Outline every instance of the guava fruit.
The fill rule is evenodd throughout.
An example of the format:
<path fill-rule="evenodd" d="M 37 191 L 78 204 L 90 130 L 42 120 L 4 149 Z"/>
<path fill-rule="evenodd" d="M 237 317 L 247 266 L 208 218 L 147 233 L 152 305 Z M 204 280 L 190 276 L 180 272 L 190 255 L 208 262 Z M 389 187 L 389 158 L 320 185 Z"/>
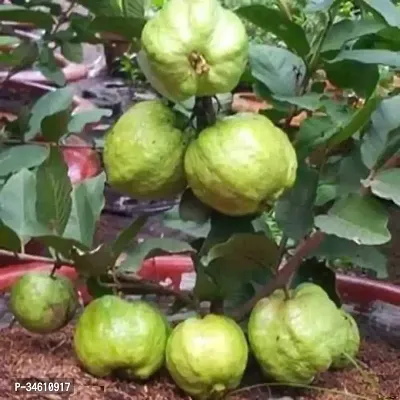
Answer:
<path fill-rule="evenodd" d="M 297 169 L 297 158 L 294 148 L 284 132 L 278 128 L 265 116 L 251 113 L 239 113 L 219 120 L 214 125 L 202 131 L 197 139 L 189 144 L 185 157 L 185 170 L 188 183 L 193 192 L 202 202 L 224 214 L 232 216 L 240 216 L 260 212 L 267 208 L 270 202 L 278 198 L 286 189 L 291 187 L 295 182 Z"/>
<path fill-rule="evenodd" d="M 161 312 L 149 303 L 139 300 L 130 302 L 113 295 L 106 295 L 91 301 L 78 320 L 74 334 L 74 348 L 78 359 L 84 368 L 93 375 L 99 377 L 104 377 L 114 373 L 127 378 L 147 379 L 159 369 L 165 360 L 165 348 L 170 329 L 168 322 Z"/>
<path fill-rule="evenodd" d="M 176 121 L 174 112 L 159 100 L 151 100 L 138 103 L 131 107 L 127 112 L 123 114 L 106 136 L 104 147 L 103 158 L 108 184 L 123 193 L 135 198 L 148 200 L 173 197 L 183 191 L 186 185 L 183 163 L 188 137 L 182 131 L 175 127 Z"/>
<path fill-rule="evenodd" d="M 72 282 L 67 277 L 56 275 L 52 276 L 47 272 L 30 272 L 23 275 L 13 286 L 11 290 L 10 301 L 10 309 L 21 326 L 30 331 L 36 333 L 50 333 L 62 328 L 69 323 L 74 316 L 79 304 L 78 296 Z"/>
<path fill-rule="evenodd" d="M 249 350 L 245 336 L 240 327 L 231 319 L 225 316 L 210 314 L 203 317 L 192 317 L 178 324 L 174 329 L 167 342 L 166 355 L 166 367 L 177 385 L 195 399 L 205 399 L 222 396 L 227 391 L 239 386 L 247 364 Z"/>
<path fill-rule="evenodd" d="M 155 79 L 163 84 L 165 89 L 175 101 L 183 101 L 193 96 L 211 96 L 216 94 L 229 92 L 237 85 L 246 66 L 248 58 L 248 40 L 246 31 L 242 22 L 235 13 L 222 7 L 218 0 L 169 0 L 157 14 L 147 22 L 143 29 L 141 37 L 142 49 L 145 53 L 150 71 L 143 71 L 151 83 Z"/>
<path fill-rule="evenodd" d="M 343 328 L 345 331 L 345 342 L 343 346 L 339 349 L 339 353 L 337 357 L 333 360 L 332 367 L 335 368 L 340 369 L 352 364 L 352 359 L 354 359 L 358 353 L 360 345 L 360 334 L 358 326 L 354 318 L 350 314 L 343 310 L 340 310 L 344 321 Z"/>
<path fill-rule="evenodd" d="M 283 290 L 277 290 L 270 296 L 259 301 L 251 313 L 248 325 L 248 335 L 250 346 L 261 368 L 266 375 L 280 382 L 306 384 L 311 383 L 317 373 L 326 371 L 345 349 L 348 331 L 344 328 L 344 319 L 341 311 L 321 287 L 311 283 L 303 283 L 294 290 L 290 290 L 290 298 L 286 299 Z"/>

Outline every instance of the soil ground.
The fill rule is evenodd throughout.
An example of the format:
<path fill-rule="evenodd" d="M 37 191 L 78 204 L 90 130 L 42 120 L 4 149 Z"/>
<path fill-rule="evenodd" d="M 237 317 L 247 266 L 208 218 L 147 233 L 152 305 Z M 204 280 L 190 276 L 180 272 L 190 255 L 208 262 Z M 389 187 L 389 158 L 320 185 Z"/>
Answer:
<path fill-rule="evenodd" d="M 1 330 L 0 349 L 2 356 L 2 362 L 0 366 L 0 400 L 7 400 L 60 400 L 64 399 L 79 400 L 188 400 L 191 399 L 179 391 L 164 371 L 147 382 L 140 383 L 123 381 L 116 379 L 97 379 L 82 370 L 75 359 L 72 346 L 72 337 L 73 329 L 71 325 L 56 333 L 44 336 L 32 334 L 17 326 Z M 353 367 L 340 371 L 331 371 L 321 375 L 312 385 L 332 391 L 273 388 L 259 383 L 263 381 L 258 368 L 251 364 L 244 380 L 245 385 L 252 385 L 252 389 L 243 388 L 229 396 L 230 400 L 283 399 L 310 400 L 337 400 L 356 399 L 355 395 L 359 395 L 358 399 L 373 400 L 400 400 L 400 350 L 389 346 L 372 335 L 366 335 L 363 341 L 358 359 L 360 369 Z M 14 392 L 13 381 L 24 378 L 42 379 L 44 377 L 51 379 L 74 379 L 74 394 L 69 396 L 56 394 L 39 395 Z"/>

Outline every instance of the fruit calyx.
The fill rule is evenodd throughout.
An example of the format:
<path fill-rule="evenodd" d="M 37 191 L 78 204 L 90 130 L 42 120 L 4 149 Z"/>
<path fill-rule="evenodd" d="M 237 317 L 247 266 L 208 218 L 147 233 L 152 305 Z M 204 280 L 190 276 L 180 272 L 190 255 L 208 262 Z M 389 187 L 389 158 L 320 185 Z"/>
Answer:
<path fill-rule="evenodd" d="M 192 67 L 195 71 L 197 75 L 200 75 L 208 73 L 210 69 L 210 67 L 205 59 L 203 55 L 196 51 L 192 51 L 189 55 L 188 59 Z"/>

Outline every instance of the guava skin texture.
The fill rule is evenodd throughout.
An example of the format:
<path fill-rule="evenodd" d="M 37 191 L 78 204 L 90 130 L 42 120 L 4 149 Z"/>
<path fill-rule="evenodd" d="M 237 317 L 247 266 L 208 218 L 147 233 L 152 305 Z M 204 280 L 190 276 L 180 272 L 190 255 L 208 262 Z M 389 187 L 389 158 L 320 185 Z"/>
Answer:
<path fill-rule="evenodd" d="M 223 396 L 226 392 L 239 386 L 247 364 L 249 349 L 244 333 L 235 321 L 227 317 L 210 314 L 203 318 L 193 317 L 182 322 L 176 326 L 168 340 L 166 351 L 166 367 L 177 385 L 184 391 L 194 398 L 203 400 Z"/>
<path fill-rule="evenodd" d="M 193 96 L 211 96 L 221 93 L 229 92 L 237 86 L 244 71 L 248 60 L 248 40 L 246 30 L 242 22 L 235 13 L 222 7 L 218 0 L 169 0 L 155 16 L 146 23 L 141 36 L 142 49 L 146 54 L 151 71 L 158 81 L 162 82 L 164 87 L 175 101 L 183 101 Z"/>
<path fill-rule="evenodd" d="M 283 192 L 295 183 L 297 168 L 297 158 L 294 148 L 284 132 L 278 128 L 265 116 L 251 113 L 240 113 L 219 120 L 214 125 L 202 131 L 197 139 L 191 142 L 185 155 L 185 170 L 188 183 L 194 194 L 204 203 L 222 213 L 231 216 L 242 216 L 260 212 L 268 208 L 269 202 L 277 199 Z"/>
<path fill-rule="evenodd" d="M 187 145 L 187 136 L 177 128 L 175 128 L 175 114 L 161 100 L 151 100 L 138 103 L 131 107 L 116 123 L 112 129 L 107 135 L 105 141 L 103 157 L 108 183 L 117 190 L 134 198 L 149 200 L 174 197 L 185 189 L 186 183 L 183 163 L 184 155 Z"/>
<path fill-rule="evenodd" d="M 342 316 L 345 322 L 344 324 L 344 328 L 342 328 L 346 330 L 346 339 L 342 354 L 340 354 L 333 360 L 332 367 L 338 369 L 343 368 L 347 366 L 352 364 L 352 359 L 354 359 L 358 353 L 360 346 L 360 334 L 358 326 L 354 318 L 350 314 L 343 310 L 341 310 Z"/>
<path fill-rule="evenodd" d="M 9 306 L 16 319 L 22 327 L 32 332 L 44 334 L 53 332 L 59 330 L 70 322 L 74 316 L 76 311 L 79 306 L 79 300 L 78 295 L 71 281 L 66 277 L 55 275 L 51 277 L 48 272 L 30 272 L 22 276 L 12 287 Z"/>
<path fill-rule="evenodd" d="M 104 377 L 115 373 L 126 378 L 147 379 L 161 367 L 165 358 L 165 348 L 170 329 L 165 318 L 155 307 L 143 301 L 129 302 L 113 295 L 106 295 L 91 302 L 85 309 L 78 321 L 74 334 L 74 348 L 78 359 L 84 368 L 93 375 L 99 377 Z"/>
<path fill-rule="evenodd" d="M 259 301 L 251 313 L 248 325 L 248 336 L 251 349 L 265 375 L 279 382 L 288 383 L 307 384 L 311 383 L 317 373 L 326 371 L 332 364 L 342 354 L 346 344 L 348 331 L 345 327 L 345 321 L 341 312 L 321 287 L 311 283 L 303 283 L 294 290 L 290 292 L 291 298 L 286 300 L 283 290 L 277 290 L 270 296 Z"/>

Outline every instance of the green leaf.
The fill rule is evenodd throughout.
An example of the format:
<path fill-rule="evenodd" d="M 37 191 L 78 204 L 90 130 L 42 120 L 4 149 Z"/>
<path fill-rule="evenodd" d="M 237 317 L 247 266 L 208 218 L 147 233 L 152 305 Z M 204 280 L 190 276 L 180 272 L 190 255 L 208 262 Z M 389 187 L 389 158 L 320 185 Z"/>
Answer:
<path fill-rule="evenodd" d="M 51 146 L 49 157 L 38 169 L 37 174 L 36 189 L 37 193 L 36 204 L 36 210 L 38 219 L 43 225 L 47 226 L 49 230 L 55 234 L 62 235 L 66 227 L 71 213 L 72 205 L 72 201 L 71 197 L 72 187 L 71 182 L 68 176 L 68 167 L 64 160 L 63 155 L 58 147 Z"/>
<path fill-rule="evenodd" d="M 332 64 L 326 63 L 324 67 L 329 81 L 334 85 L 343 89 L 353 89 L 357 95 L 363 98 L 369 98 L 377 86 L 379 79 L 379 68 L 377 65 L 365 64 L 355 61 L 349 60 L 344 60 L 344 61 Z M 363 79 L 358 78 L 362 75 Z"/>
<path fill-rule="evenodd" d="M 376 175 L 372 181 L 368 182 L 368 185 L 371 189 L 372 193 L 379 197 L 384 199 L 393 201 L 396 205 L 400 206 L 400 168 L 395 168 L 393 169 L 385 170 L 380 172 Z"/>
<path fill-rule="evenodd" d="M 307 55 L 310 49 L 308 41 L 304 31 L 301 26 L 291 21 L 280 11 L 260 4 L 254 4 L 235 9 L 235 12 L 241 17 L 243 17 L 255 25 L 275 35 L 284 41 L 290 50 L 296 52 L 299 56 L 303 57 Z"/>
<path fill-rule="evenodd" d="M 97 277 L 106 274 L 108 270 L 112 268 L 115 260 L 112 252 L 109 246 L 104 244 L 101 244 L 96 248 L 90 251 L 82 251 L 78 248 L 72 248 L 71 253 L 71 257 L 74 262 L 74 267 L 79 273 L 81 275 L 85 277 Z"/>
<path fill-rule="evenodd" d="M 70 120 L 67 129 L 68 133 L 76 133 L 78 134 L 82 132 L 87 124 L 96 123 L 100 121 L 102 117 L 110 117 L 112 114 L 112 110 L 106 109 L 97 108 L 92 110 L 79 112 L 73 115 Z"/>
<path fill-rule="evenodd" d="M 400 56 L 399 52 L 389 51 L 391 50 L 369 49 L 357 49 L 355 50 L 343 50 L 332 60 L 326 61 L 329 63 L 334 63 L 339 62 L 345 60 L 352 60 L 368 64 L 378 64 L 385 65 L 393 67 L 400 67 Z"/>
<path fill-rule="evenodd" d="M 40 28 L 48 30 L 53 26 L 53 20 L 51 14 L 40 11 L 32 10 L 20 6 L 4 4 L 0 4 L 0 20 L 3 22 L 8 21 L 24 23 L 31 23 L 35 25 Z"/>
<path fill-rule="evenodd" d="M 134 38 L 140 38 L 144 26 L 147 21 L 143 18 L 138 18 L 119 16 L 98 16 L 90 23 L 90 30 L 101 32 L 111 32 L 120 35 L 129 40 L 131 40 Z"/>
<path fill-rule="evenodd" d="M 0 220 L 0 248 L 15 252 L 19 252 L 21 249 L 21 242 L 17 234 Z"/>
<path fill-rule="evenodd" d="M 303 158 L 307 156 L 318 146 L 324 143 L 328 140 L 336 133 L 337 129 L 331 118 L 327 116 L 315 116 L 306 119 L 301 125 L 294 142 L 295 147 L 300 157 Z"/>
<path fill-rule="evenodd" d="M 35 239 L 43 244 L 63 256 L 65 259 L 70 260 L 71 258 L 71 254 L 72 248 L 77 248 L 83 251 L 89 251 L 89 248 L 83 244 L 73 239 L 69 239 L 58 236 L 49 235 L 47 236 L 39 236 L 35 238 Z"/>
<path fill-rule="evenodd" d="M 63 41 L 61 45 L 61 51 L 65 58 L 75 63 L 81 63 L 83 60 L 83 48 L 81 43 L 77 43 L 68 41 Z"/>
<path fill-rule="evenodd" d="M 341 300 L 338 294 L 336 286 L 336 276 L 334 271 L 330 268 L 326 266 L 325 262 L 320 262 L 315 258 L 311 258 L 304 261 L 300 266 L 296 273 L 295 278 L 292 282 L 292 287 L 294 288 L 300 284 L 304 282 L 312 282 L 317 285 L 323 288 L 333 302 L 339 307 L 341 306 Z"/>
<path fill-rule="evenodd" d="M 126 251 L 126 257 L 122 263 L 118 267 L 118 271 L 136 272 L 140 269 L 144 260 L 158 255 L 173 254 L 182 254 L 193 253 L 194 249 L 188 243 L 178 240 L 170 238 L 150 238 Z"/>
<path fill-rule="evenodd" d="M 314 220 L 313 206 L 315 201 L 317 190 L 319 176 L 317 171 L 309 167 L 304 164 L 300 164 L 297 171 L 297 176 L 295 185 L 282 196 L 275 205 L 275 217 L 279 226 L 287 236 L 297 241 L 309 233 L 313 226 Z"/>
<path fill-rule="evenodd" d="M 48 157 L 49 149 L 47 146 L 35 145 L 22 145 L 5 148 L 0 148 L 0 176 L 4 176 L 18 171 L 24 168 L 27 169 L 35 167 L 41 164 Z"/>
<path fill-rule="evenodd" d="M 395 27 L 400 27 L 400 11 L 399 7 L 394 4 L 392 0 L 362 0 L 363 5 L 370 9 L 372 9 L 381 15 L 390 26 Z"/>
<path fill-rule="evenodd" d="M 386 24 L 371 17 L 367 17 L 359 20 L 353 20 L 345 19 L 338 22 L 333 25 L 323 43 L 321 52 L 325 52 L 335 50 L 340 50 L 348 41 L 367 35 L 374 34 L 388 27 Z"/>
<path fill-rule="evenodd" d="M 38 68 L 43 75 L 54 83 L 59 86 L 65 86 L 66 82 L 66 79 L 63 72 L 56 59 L 53 50 L 45 45 L 42 48 L 40 52 L 39 59 Z"/>
<path fill-rule="evenodd" d="M 250 270 L 255 268 L 274 269 L 277 265 L 279 249 L 276 243 L 271 239 L 262 234 L 241 233 L 232 235 L 226 242 L 218 244 L 212 247 L 206 256 L 202 260 L 203 264 L 208 265 L 218 259 L 223 258 L 227 264 L 229 264 L 232 270 L 237 269 Z"/>
<path fill-rule="evenodd" d="M 318 186 L 317 193 L 315 202 L 315 206 L 319 207 L 322 206 L 338 197 L 338 192 L 337 185 L 333 184 L 321 184 Z"/>
<path fill-rule="evenodd" d="M 364 197 L 358 194 L 348 194 L 350 195 L 340 198 L 329 211 L 327 215 L 320 215 L 315 218 L 315 225 L 325 233 L 335 235 L 342 238 L 354 241 L 355 243 L 367 245 L 378 245 L 383 244 L 389 241 L 391 237 L 390 233 L 387 227 L 388 219 L 388 214 L 384 207 L 373 197 Z"/>
<path fill-rule="evenodd" d="M 372 124 L 364 136 L 361 146 L 361 150 L 363 161 L 368 168 L 377 168 L 399 149 L 398 141 L 400 136 L 396 130 L 400 127 L 400 116 L 399 112 L 400 104 L 400 94 L 383 100 L 372 115 L 371 118 Z"/>
<path fill-rule="evenodd" d="M 130 225 L 122 231 L 121 231 L 116 239 L 112 245 L 112 250 L 115 258 L 117 259 L 118 257 L 127 247 L 138 234 L 146 223 L 147 221 L 147 216 L 140 216 L 132 221 Z"/>
<path fill-rule="evenodd" d="M 365 166 L 362 160 L 360 150 L 358 146 L 347 156 L 342 158 L 340 162 L 337 179 L 338 187 L 337 186 L 339 196 L 346 195 L 352 193 L 358 193 L 360 190 L 362 180 L 368 176 L 370 171 Z"/>
<path fill-rule="evenodd" d="M 13 51 L 11 54 L 11 59 L 7 62 L 13 67 L 13 71 L 15 72 L 23 70 L 23 69 L 31 67 L 36 61 L 39 54 L 39 50 L 36 42 L 25 40 L 23 40 Z"/>
<path fill-rule="evenodd" d="M 289 51 L 285 49 L 267 45 L 250 45 L 249 61 L 251 66 L 253 77 L 264 84 L 273 94 L 283 96 L 292 97 L 297 96 L 298 87 L 300 86 L 305 75 L 306 67 L 302 59 Z"/>
<path fill-rule="evenodd" d="M 307 0 L 307 5 L 304 11 L 309 13 L 318 12 L 328 11 L 332 6 L 334 4 L 335 0 Z"/>
<path fill-rule="evenodd" d="M 69 108 L 58 112 L 54 114 L 44 117 L 41 123 L 41 132 L 43 137 L 48 141 L 57 143 L 60 138 L 66 134 L 71 112 Z"/>
<path fill-rule="evenodd" d="M 36 201 L 36 175 L 32 172 L 26 169 L 22 169 L 7 180 L 0 192 L 0 219 L 22 239 L 50 234 L 47 228 L 37 220 L 35 207 Z"/>
<path fill-rule="evenodd" d="M 289 96 L 285 96 L 273 95 L 274 99 L 294 105 L 307 110 L 314 111 L 322 107 L 323 105 L 321 102 L 322 94 L 314 93 L 309 93 L 302 96 L 295 96 L 291 97 Z"/>
<path fill-rule="evenodd" d="M 322 257 L 329 261 L 332 261 L 345 258 L 353 264 L 360 267 L 376 271 L 378 279 L 387 277 L 387 261 L 384 255 L 374 246 L 360 245 L 350 240 L 343 239 L 332 235 L 326 235 L 321 244 L 320 247 L 311 254 L 313 256 Z"/>
<path fill-rule="evenodd" d="M 224 299 L 238 294 L 242 288 L 251 282 L 255 274 L 261 275 L 272 278 L 273 274 L 270 268 L 263 268 L 255 263 L 251 264 L 247 260 L 247 268 L 241 268 L 240 263 L 232 263 L 232 259 L 221 257 L 213 260 L 205 269 L 206 274 L 210 277 L 216 288 L 217 298 Z"/>
<path fill-rule="evenodd" d="M 348 122 L 339 127 L 338 132 L 329 140 L 328 145 L 330 149 L 336 146 L 344 141 L 348 139 L 365 126 L 369 120 L 372 114 L 376 109 L 381 101 L 381 96 L 374 94 L 365 102 L 364 106 L 356 111 Z"/>
<path fill-rule="evenodd" d="M 235 217 L 231 217 L 218 213 L 214 213 L 211 217 L 211 228 L 209 233 L 203 245 L 199 256 L 203 256 L 207 254 L 209 250 L 217 244 L 225 242 L 230 239 L 233 234 L 248 233 L 255 233 L 255 229 L 253 223 L 255 216 Z"/>
<path fill-rule="evenodd" d="M 384 149 L 380 155 L 375 165 L 375 169 L 381 168 L 386 162 L 394 156 L 400 156 L 400 127 L 390 132 L 389 131 L 388 139 L 386 145 Z"/>
<path fill-rule="evenodd" d="M 189 188 L 184 191 L 179 204 L 179 212 L 180 218 L 184 221 L 191 221 L 195 222 L 199 224 L 205 224 L 209 219 L 212 211 L 209 207 L 204 204 L 195 196 L 190 188 Z"/>
<path fill-rule="evenodd" d="M 201 264 L 200 262 L 195 263 L 196 273 L 196 278 L 195 285 L 193 289 L 193 293 L 199 301 L 212 301 L 218 299 L 223 298 L 222 294 L 221 294 L 217 285 L 211 277 L 205 272 L 205 268 Z"/>
<path fill-rule="evenodd" d="M 168 228 L 180 231 L 192 237 L 198 238 L 207 236 L 210 230 L 211 226 L 210 221 L 200 224 L 196 222 L 190 221 L 184 221 L 180 218 L 179 211 L 179 206 L 176 206 L 169 210 L 163 213 L 162 218 L 163 225 Z"/>
<path fill-rule="evenodd" d="M 31 111 L 31 117 L 29 121 L 29 129 L 25 135 L 25 139 L 28 140 L 32 139 L 40 132 L 42 121 L 45 117 L 55 114 L 59 112 L 70 108 L 72 104 L 73 96 L 73 92 L 71 88 L 67 87 L 67 88 L 58 89 L 42 96 L 34 105 Z"/>
<path fill-rule="evenodd" d="M 118 0 L 78 0 L 77 2 L 82 5 L 86 8 L 92 13 L 97 16 L 99 15 L 106 16 L 117 16 L 122 15 L 121 2 Z"/>
<path fill-rule="evenodd" d="M 143 18 L 145 14 L 145 8 L 146 0 L 120 0 L 120 4 L 123 12 L 124 17 L 130 17 Z"/>
<path fill-rule="evenodd" d="M 104 196 L 105 173 L 101 173 L 101 174 L 89 179 L 73 187 L 72 195 L 72 208 L 70 217 L 63 235 L 63 237 L 77 240 L 90 248 L 92 245 L 97 221 L 99 220 L 100 215 L 105 203 Z"/>

